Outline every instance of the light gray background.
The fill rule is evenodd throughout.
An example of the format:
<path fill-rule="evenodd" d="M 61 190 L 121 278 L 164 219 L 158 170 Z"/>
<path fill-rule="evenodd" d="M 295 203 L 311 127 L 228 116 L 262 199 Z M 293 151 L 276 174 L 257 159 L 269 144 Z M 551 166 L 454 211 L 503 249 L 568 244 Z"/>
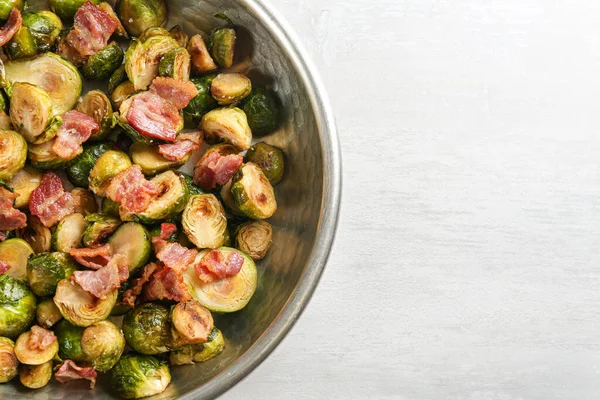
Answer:
<path fill-rule="evenodd" d="M 322 73 L 336 114 L 343 153 L 344 185 L 341 218 L 334 250 L 314 298 L 289 336 L 255 372 L 221 398 L 235 400 L 260 399 L 600 399 L 600 168 L 600 2 L 591 0 L 271 0 L 297 32 Z"/>

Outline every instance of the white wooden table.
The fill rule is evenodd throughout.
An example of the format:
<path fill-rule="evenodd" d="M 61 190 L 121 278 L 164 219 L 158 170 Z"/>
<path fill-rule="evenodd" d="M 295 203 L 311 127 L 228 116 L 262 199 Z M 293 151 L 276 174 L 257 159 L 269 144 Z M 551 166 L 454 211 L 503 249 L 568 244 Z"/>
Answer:
<path fill-rule="evenodd" d="M 599 399 L 600 391 L 600 1 L 589 0 L 272 0 L 298 33 L 321 70 L 336 113 L 344 157 L 344 186 L 341 219 L 334 251 L 317 292 L 296 327 L 272 355 L 255 372 L 221 398 L 226 399 Z"/>

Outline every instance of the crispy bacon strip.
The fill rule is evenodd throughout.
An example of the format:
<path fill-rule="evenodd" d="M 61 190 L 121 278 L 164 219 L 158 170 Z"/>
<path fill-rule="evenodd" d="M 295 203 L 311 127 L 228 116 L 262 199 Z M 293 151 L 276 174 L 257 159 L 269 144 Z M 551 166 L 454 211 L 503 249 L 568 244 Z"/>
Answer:
<path fill-rule="evenodd" d="M 175 143 L 158 145 L 159 153 L 168 160 L 176 162 L 181 161 L 194 151 L 200 148 L 203 140 L 203 134 L 202 130 L 197 132 L 183 133 L 177 136 Z"/>
<path fill-rule="evenodd" d="M 13 8 L 10 13 L 8 18 L 4 26 L 0 30 L 0 46 L 2 46 L 9 42 L 22 26 L 22 16 L 20 12 L 17 8 Z"/>
<path fill-rule="evenodd" d="M 93 118 L 77 110 L 70 110 L 62 116 L 62 123 L 56 135 L 56 138 L 52 146 L 52 150 L 60 157 L 66 159 L 70 159 L 82 153 L 83 147 L 80 145 L 89 139 L 93 132 L 97 131 L 100 128 Z"/>
<path fill-rule="evenodd" d="M 189 103 L 198 93 L 197 89 L 194 83 L 190 81 L 182 81 L 167 77 L 156 77 L 152 82 L 149 88 L 151 92 L 156 94 L 173 104 L 178 109 L 184 109 Z"/>
<path fill-rule="evenodd" d="M 189 249 L 177 243 L 167 243 L 162 244 L 156 254 L 157 259 L 163 263 L 167 267 L 174 270 L 175 272 L 180 273 L 193 263 L 198 253 L 196 249 Z"/>
<path fill-rule="evenodd" d="M 140 277 L 134 280 L 131 288 L 125 291 L 122 298 L 122 302 L 130 306 L 131 307 L 135 307 L 135 302 L 137 298 L 142 292 L 143 287 L 148 281 L 152 275 L 159 267 L 159 265 L 155 263 L 148 263 L 143 269 Z"/>
<path fill-rule="evenodd" d="M 29 209 L 32 215 L 38 216 L 43 225 L 47 227 L 51 227 L 66 216 L 74 213 L 74 201 L 71 194 L 65 192 L 60 178 L 54 172 L 46 172 L 43 176 L 39 186 L 31 193 Z"/>
<path fill-rule="evenodd" d="M 77 11 L 75 15 L 73 28 L 68 34 L 66 38 L 67 43 L 79 52 L 82 57 L 90 56 L 95 54 L 106 46 L 110 37 L 117 28 L 117 23 L 107 12 L 102 10 L 88 1 L 81 6 Z"/>
<path fill-rule="evenodd" d="M 224 254 L 219 250 L 211 250 L 201 259 L 199 263 L 194 266 L 199 278 L 204 282 L 208 282 L 236 275 L 242 268 L 244 261 L 243 256 L 237 252 L 232 252 L 226 259 Z"/>
<path fill-rule="evenodd" d="M 128 212 L 136 213 L 144 211 L 149 205 L 153 197 L 159 195 L 159 190 L 150 182 L 146 180 L 139 165 L 135 164 L 113 177 L 106 191 L 106 196 L 115 202 L 119 202 L 121 207 Z"/>
<path fill-rule="evenodd" d="M 5 262 L 1 260 L 0 261 L 0 275 L 1 275 L 7 272 L 11 267 L 10 265 Z"/>
<path fill-rule="evenodd" d="M 181 119 L 178 109 L 170 102 L 166 100 L 154 93 L 147 91 L 134 96 L 128 109 L 126 115 L 127 122 L 135 129 L 143 135 L 152 138 L 171 142 L 176 139 L 178 125 Z"/>
<path fill-rule="evenodd" d="M 97 373 L 93 367 L 80 367 L 75 364 L 72 360 L 65 360 L 58 370 L 55 374 L 55 378 L 58 382 L 63 383 L 69 382 L 74 380 L 85 379 L 90 380 L 90 388 L 93 388 L 95 384 L 97 376 Z"/>
<path fill-rule="evenodd" d="M 111 258 L 107 265 L 95 271 L 87 270 L 74 272 L 71 279 L 80 285 L 83 289 L 99 299 L 105 299 L 108 294 L 119 288 L 120 284 L 127 279 L 129 275 L 126 264 L 126 256 L 122 254 L 117 254 Z"/>
<path fill-rule="evenodd" d="M 18 196 L 18 195 L 1 186 L 0 187 L 0 230 L 4 231 L 5 230 L 10 231 L 26 227 L 26 215 L 13 207 L 14 201 Z M 1 234 L 6 235 L 3 231 Z M 4 239 L 0 240 L 1 241 L 5 239 L 4 235 Z"/>
<path fill-rule="evenodd" d="M 110 259 L 110 254 L 111 250 L 109 244 L 102 245 L 104 246 L 93 248 L 74 248 L 69 251 L 70 255 L 75 259 L 75 261 L 84 266 L 92 269 L 97 270 L 104 267 L 109 263 Z"/>
<path fill-rule="evenodd" d="M 146 299 L 151 301 L 164 299 L 179 302 L 191 299 L 191 297 L 180 273 L 166 266 L 163 266 L 153 273 L 144 287 L 143 292 Z"/>
<path fill-rule="evenodd" d="M 194 182 L 206 191 L 209 191 L 217 187 L 217 185 L 223 185 L 227 183 L 242 164 L 243 160 L 242 156 L 229 149 L 229 146 L 224 146 L 218 149 L 209 149 L 196 164 L 194 168 Z"/>
<path fill-rule="evenodd" d="M 31 334 L 28 341 L 27 346 L 32 350 L 44 350 L 57 341 L 57 338 L 53 332 L 42 328 L 34 324 L 31 329 Z"/>

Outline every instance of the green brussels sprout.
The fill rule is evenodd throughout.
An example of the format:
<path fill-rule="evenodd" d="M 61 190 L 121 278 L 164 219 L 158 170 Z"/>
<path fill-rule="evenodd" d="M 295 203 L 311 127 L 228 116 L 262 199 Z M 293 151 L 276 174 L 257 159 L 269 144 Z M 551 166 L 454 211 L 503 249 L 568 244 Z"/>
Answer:
<path fill-rule="evenodd" d="M 71 190 L 71 194 L 73 198 L 74 202 L 74 211 L 81 214 L 85 216 L 91 213 L 95 213 L 98 209 L 98 205 L 95 197 L 92 192 L 86 189 L 76 187 Z"/>
<path fill-rule="evenodd" d="M 134 39 L 125 53 L 125 67 L 129 80 L 133 83 L 135 90 L 145 90 L 158 74 L 158 69 L 161 58 L 169 51 L 179 47 L 179 44 L 170 36 L 152 36 L 144 42 Z"/>
<path fill-rule="evenodd" d="M 182 216 L 182 224 L 183 230 L 190 241 L 199 248 L 216 248 L 222 246 L 224 242 L 227 225 L 227 221 L 223 207 L 218 199 L 212 194 L 202 194 L 191 197 L 184 210 Z"/>
<path fill-rule="evenodd" d="M 49 296 L 54 295 L 58 283 L 62 280 L 70 277 L 77 268 L 77 264 L 69 254 L 62 252 L 55 252 L 35 255 L 29 259 L 27 267 L 27 277 L 29 285 L 34 293 L 39 296 Z"/>
<path fill-rule="evenodd" d="M 86 216 L 85 218 L 88 224 L 83 234 L 82 240 L 83 244 L 86 248 L 91 248 L 101 246 L 117 229 L 121 225 L 121 221 L 117 218 L 104 214 L 93 213 Z"/>
<path fill-rule="evenodd" d="M 10 381 L 18 375 L 18 370 L 19 362 L 15 355 L 14 348 L 14 343 L 11 339 L 4 337 L 0 337 L 0 383 L 5 383 Z"/>
<path fill-rule="evenodd" d="M 127 261 L 128 270 L 131 274 L 146 264 L 149 258 L 151 251 L 151 245 L 150 234 L 144 226 L 135 222 L 130 222 L 122 225 L 116 231 L 110 238 L 108 242 L 111 248 L 111 254 L 115 255 L 120 254 L 124 255 Z"/>
<path fill-rule="evenodd" d="M 205 192 L 193 182 L 193 177 L 188 174 L 182 173 L 181 173 L 183 176 L 185 180 L 189 190 L 190 196 L 198 195 L 200 194 L 204 194 Z"/>
<path fill-rule="evenodd" d="M 151 37 L 158 36 L 170 36 L 170 34 L 168 30 L 162 27 L 158 26 L 154 27 L 151 27 L 147 29 L 139 36 L 139 41 L 144 42 Z"/>
<path fill-rule="evenodd" d="M 11 339 L 15 338 L 28 327 L 34 318 L 36 305 L 36 297 L 26 284 L 5 273 L 0 276 L 0 335 Z"/>
<path fill-rule="evenodd" d="M 240 151 L 244 151 L 250 148 L 252 137 L 252 133 L 249 127 L 245 113 L 240 109 L 236 107 L 232 108 L 219 108 L 208 112 L 202 117 L 201 128 L 205 135 L 206 140 L 210 143 L 223 141 L 232 144 Z"/>
<path fill-rule="evenodd" d="M 111 371 L 111 385 L 121 397 L 128 399 L 135 399 L 155 395 L 163 392 L 171 381 L 171 375 L 168 365 L 155 357 L 146 355 L 134 354 L 129 353 L 123 356 Z"/>
<path fill-rule="evenodd" d="M 124 38 L 128 38 L 129 37 L 127 32 L 121 22 L 119 18 L 112 7 L 108 2 L 102 2 L 98 4 L 98 8 L 108 13 L 117 23 L 117 27 L 115 31 L 115 34 L 119 36 Z"/>
<path fill-rule="evenodd" d="M 221 68 L 229 68 L 233 65 L 234 53 L 236 37 L 236 33 L 234 29 L 230 27 L 220 27 L 222 28 L 217 28 L 212 31 L 210 39 L 210 51 L 213 59 Z"/>
<path fill-rule="evenodd" d="M 222 333 L 218 328 L 214 327 L 211 332 L 206 342 L 202 344 L 195 344 L 185 345 L 172 351 L 169 355 L 169 363 L 172 365 L 179 365 L 192 364 L 195 362 L 202 362 L 207 361 L 215 357 L 221 353 L 225 346 L 224 338 Z"/>
<path fill-rule="evenodd" d="M 32 365 L 22 364 L 19 369 L 19 378 L 21 383 L 26 387 L 32 389 L 38 389 L 46 386 L 49 382 L 52 376 L 53 368 L 53 364 L 52 360 L 51 360 L 39 365 Z"/>
<path fill-rule="evenodd" d="M 96 162 L 90 172 L 89 177 L 89 189 L 99 196 L 104 196 L 107 188 L 112 178 L 120 172 L 125 170 L 132 165 L 130 160 L 126 153 L 114 150 L 108 150 L 101 155 Z"/>
<path fill-rule="evenodd" d="M 228 105 L 237 103 L 249 95 L 252 89 L 251 82 L 245 75 L 237 73 L 221 73 L 214 78 L 211 85 L 211 94 L 220 105 Z"/>
<path fill-rule="evenodd" d="M 174 25 L 169 31 L 170 36 L 174 38 L 179 44 L 182 48 L 186 48 L 188 44 L 189 38 L 188 36 L 179 25 Z"/>
<path fill-rule="evenodd" d="M 210 93 L 211 83 L 215 76 L 216 75 L 210 75 L 203 77 L 190 79 L 195 85 L 198 93 L 188 104 L 183 111 L 188 116 L 198 119 L 202 118 L 206 113 L 217 107 L 217 103 Z"/>
<path fill-rule="evenodd" d="M 263 142 L 259 142 L 252 146 L 248 151 L 245 158 L 247 162 L 251 162 L 259 166 L 272 185 L 279 183 L 282 180 L 284 171 L 284 157 L 282 151 L 278 148 L 270 145 Z"/>
<path fill-rule="evenodd" d="M 19 10 L 23 10 L 24 4 L 23 0 L 3 0 L 0 4 L 0 19 L 3 20 L 7 20 L 10 13 L 13 8 L 17 8 Z"/>
<path fill-rule="evenodd" d="M 105 372 L 111 369 L 117 362 L 123 353 L 125 345 L 125 340 L 122 332 L 115 324 L 107 320 L 103 320 L 95 323 L 86 328 L 83 332 L 81 340 L 81 347 L 87 361 L 92 364 L 96 371 Z"/>
<path fill-rule="evenodd" d="M 273 188 L 271 184 L 258 165 L 248 162 L 241 166 L 232 178 L 231 194 L 238 209 L 245 214 L 248 218 L 257 219 L 265 219 L 271 217 L 277 209 L 277 205 Z"/>
<path fill-rule="evenodd" d="M 166 20 L 167 14 L 167 8 L 164 0 L 119 0 L 116 10 L 120 18 L 128 33 L 133 36 L 138 37 L 145 31 L 152 27 L 159 27 L 163 25 Z"/>
<path fill-rule="evenodd" d="M 221 313 L 226 313 L 238 311 L 245 307 L 248 303 L 256 290 L 258 279 L 256 266 L 253 260 L 247 255 L 236 249 L 226 247 L 222 247 L 218 249 L 223 255 L 227 259 L 232 252 L 236 252 L 244 258 L 244 262 L 240 271 L 235 275 L 207 283 L 200 280 L 197 273 L 194 268 L 187 268 L 183 273 L 183 278 L 185 283 L 192 298 L 211 311 Z M 211 251 L 207 249 L 199 252 L 194 264 L 199 263 L 202 258 Z"/>
<path fill-rule="evenodd" d="M 99 299 L 81 288 L 79 284 L 69 279 L 63 279 L 58 283 L 54 297 L 54 301 L 65 319 L 74 325 L 86 327 L 94 323 L 105 319 L 109 316 L 118 296 L 117 290 L 112 291 L 105 299 Z"/>
<path fill-rule="evenodd" d="M 92 134 L 89 140 L 100 140 L 105 138 L 117 124 L 118 117 L 113 113 L 113 109 L 109 98 L 102 92 L 98 90 L 92 90 L 82 97 L 76 108 L 77 110 L 86 114 L 93 118 L 95 122 L 99 125 L 100 129 Z"/>
<path fill-rule="evenodd" d="M 173 340 L 173 347 L 177 348 L 183 345 L 192 344 L 198 344 L 205 343 L 214 327 L 214 323 L 212 313 L 195 300 L 189 300 L 176 304 L 171 311 L 171 317 L 172 325 L 171 332 Z"/>
<path fill-rule="evenodd" d="M 135 142 L 130 149 L 130 153 L 133 163 L 139 165 L 145 175 L 153 175 L 167 170 L 173 168 L 177 168 L 185 164 L 189 159 L 189 155 L 180 161 L 172 161 L 167 159 L 158 151 L 158 147 L 155 145 L 150 145 L 140 142 Z"/>
<path fill-rule="evenodd" d="M 259 88 L 255 88 L 243 102 L 241 106 L 242 110 L 246 113 L 247 119 L 253 135 L 258 136 L 263 136 L 272 133 L 278 126 L 280 122 L 282 112 L 280 103 L 274 92 Z"/>
<path fill-rule="evenodd" d="M 188 81 L 190 74 L 190 56 L 185 48 L 177 48 L 167 52 L 161 59 L 160 61 L 158 70 L 159 76 L 171 77 L 171 78 L 183 81 Z"/>
<path fill-rule="evenodd" d="M 257 260 L 262 259 L 265 255 L 272 243 L 272 226 L 268 222 L 261 220 L 249 221 L 240 225 L 237 229 L 235 237 L 236 241 L 236 247 L 243 252 L 249 255 L 252 259 Z"/>
<path fill-rule="evenodd" d="M 108 198 L 104 198 L 102 199 L 101 208 L 101 213 L 112 217 L 119 218 L 119 203 L 112 200 Z"/>
<path fill-rule="evenodd" d="M 85 329 L 86 328 L 74 325 L 64 318 L 55 325 L 54 332 L 57 337 L 59 348 L 58 356 L 63 360 L 69 359 L 76 362 L 85 362 L 86 358 L 82 348 L 82 337 Z"/>
<path fill-rule="evenodd" d="M 169 318 L 169 310 L 167 307 L 157 303 L 145 303 L 137 306 L 124 316 L 122 328 L 128 345 L 137 352 L 150 355 L 164 353 L 170 350 L 172 345 Z"/>
<path fill-rule="evenodd" d="M 71 249 L 82 247 L 82 237 L 88 224 L 84 216 L 80 213 L 76 212 L 65 217 L 58 224 L 52 236 L 52 243 L 53 247 L 56 251 L 68 253 Z"/>
<path fill-rule="evenodd" d="M 191 63 L 192 71 L 197 74 L 204 74 L 216 70 L 217 67 L 207 48 L 206 44 L 203 38 L 200 34 L 195 34 L 189 41 L 187 47 L 188 52 L 191 58 Z"/>
<path fill-rule="evenodd" d="M 28 27 L 22 25 L 21 27 L 10 40 L 10 41 L 3 46 L 6 55 L 9 60 L 14 60 L 29 57 L 36 55 L 38 50 L 35 38 Z"/>
<path fill-rule="evenodd" d="M 116 69 L 122 64 L 124 57 L 124 53 L 120 46 L 113 41 L 97 53 L 91 56 L 84 65 L 82 71 L 85 78 L 92 79 L 108 79 Z"/>
<path fill-rule="evenodd" d="M 52 11 L 53 11 L 63 20 L 69 21 L 74 19 L 73 18 L 77 10 L 88 0 L 49 0 L 48 3 Z M 100 0 L 90 0 L 91 3 L 95 5 L 99 4 Z"/>
<path fill-rule="evenodd" d="M 66 170 L 67 176 L 70 182 L 74 185 L 79 187 L 86 188 L 89 186 L 89 176 L 90 172 L 97 161 L 103 153 L 111 149 L 111 145 L 104 143 L 97 143 L 99 144 L 85 145 L 82 153 L 73 160 Z M 104 110 L 98 110 L 101 112 Z"/>
<path fill-rule="evenodd" d="M 129 280 L 122 283 L 118 290 L 118 296 L 117 301 L 115 305 L 111 311 L 111 316 L 121 316 L 125 314 L 133 308 L 127 303 L 123 301 L 123 297 L 126 291 L 131 288 L 132 280 Z"/>
<path fill-rule="evenodd" d="M 235 202 L 231 193 L 232 180 L 231 179 L 224 185 L 223 185 L 219 193 L 221 201 L 227 209 L 229 211 L 236 216 L 244 217 L 246 215 L 241 211 L 240 211 Z"/>
<path fill-rule="evenodd" d="M 138 92 L 134 87 L 133 83 L 127 80 L 128 81 L 123 82 L 116 86 L 116 88 L 112 91 L 111 96 L 111 100 L 115 108 L 118 109 L 120 108 L 123 102 Z"/>
<path fill-rule="evenodd" d="M 29 215 L 27 219 L 27 227 L 17 230 L 17 237 L 26 241 L 30 245 L 34 252 L 38 254 L 50 251 L 51 245 L 51 233 L 50 229 L 44 226 L 37 217 Z"/>
<path fill-rule="evenodd" d="M 9 181 L 24 167 L 27 155 L 27 144 L 23 136 L 14 131 L 6 130 L 0 130 L 0 180 Z"/>
<path fill-rule="evenodd" d="M 18 196 L 15 200 L 14 206 L 17 208 L 28 208 L 31 194 L 39 185 L 41 181 L 42 173 L 31 166 L 27 165 L 17 173 L 8 183 L 8 184 Z"/>
<path fill-rule="evenodd" d="M 58 353 L 59 346 L 54 333 L 35 325 L 30 330 L 23 333 L 16 339 L 14 348 L 16 356 L 21 363 L 31 365 L 40 365 L 52 360 Z M 46 347 L 42 348 L 38 346 L 32 346 L 31 342 L 36 340 L 31 337 L 36 334 L 40 334 L 40 332 L 48 333 L 53 337 L 53 341 Z"/>
<path fill-rule="evenodd" d="M 27 156 L 29 157 L 29 160 L 34 167 L 41 170 L 61 169 L 67 167 L 69 164 L 76 156 L 66 159 L 60 157 L 51 149 L 54 143 L 54 139 L 40 144 L 29 144 Z"/>
<path fill-rule="evenodd" d="M 112 94 L 115 89 L 122 83 L 128 80 L 124 65 L 121 65 L 112 73 L 108 80 L 107 88 L 107 92 L 109 95 Z"/>
<path fill-rule="evenodd" d="M 46 10 L 41 11 L 24 13 L 22 16 L 22 25 L 27 28 L 35 40 L 37 53 L 41 53 L 51 51 L 63 27 L 63 25 L 59 17 L 55 14 Z"/>
<path fill-rule="evenodd" d="M 154 198 L 148 207 L 142 212 L 134 215 L 142 222 L 149 224 L 172 218 L 182 212 L 189 199 L 189 191 L 184 177 L 180 174 L 172 170 L 168 170 L 152 178 L 150 181 L 155 187 L 159 188 L 160 195 Z M 129 215 L 121 213 L 121 220 L 127 220 L 131 219 Z"/>
<path fill-rule="evenodd" d="M 30 245 L 24 240 L 16 238 L 12 238 L 0 243 L 0 260 L 1 260 L 10 266 L 10 269 L 5 273 L 17 279 L 24 281 L 26 278 L 26 269 L 29 256 L 34 253 Z"/>
<path fill-rule="evenodd" d="M 48 329 L 54 325 L 59 321 L 63 319 L 63 317 L 58 308 L 54 303 L 53 298 L 47 298 L 39 302 L 36 312 L 36 319 L 37 323 L 40 327 Z"/>

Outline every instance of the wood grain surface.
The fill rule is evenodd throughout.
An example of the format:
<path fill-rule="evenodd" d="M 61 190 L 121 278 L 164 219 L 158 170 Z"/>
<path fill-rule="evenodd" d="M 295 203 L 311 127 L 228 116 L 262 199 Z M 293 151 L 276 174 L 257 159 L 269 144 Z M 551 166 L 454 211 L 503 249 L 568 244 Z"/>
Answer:
<path fill-rule="evenodd" d="M 321 71 L 335 109 L 343 153 L 344 185 L 341 219 L 333 252 L 317 292 L 296 326 L 275 352 L 249 377 L 224 395 L 222 399 L 600 399 L 600 1 L 584 0 L 271 0 L 296 30 Z"/>

